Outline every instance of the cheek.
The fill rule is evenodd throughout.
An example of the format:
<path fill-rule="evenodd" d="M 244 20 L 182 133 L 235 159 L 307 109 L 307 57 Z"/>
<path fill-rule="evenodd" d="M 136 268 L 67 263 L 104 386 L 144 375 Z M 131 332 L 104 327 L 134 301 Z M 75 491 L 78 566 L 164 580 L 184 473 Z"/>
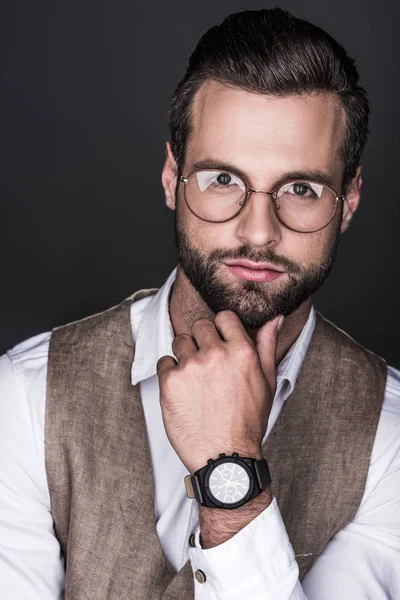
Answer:
<path fill-rule="evenodd" d="M 313 234 L 304 234 L 307 238 L 306 243 L 307 263 L 310 264 L 325 260 L 332 248 L 336 237 L 336 224 L 334 226 Z"/>
<path fill-rule="evenodd" d="M 305 268 L 313 264 L 318 263 L 326 256 L 333 243 L 334 236 L 329 232 L 322 230 L 322 231 L 309 234 L 299 234 L 290 232 L 282 235 L 281 245 L 274 248 L 276 254 L 284 256 L 295 262 L 299 265 Z"/>
<path fill-rule="evenodd" d="M 212 244 L 212 235 L 209 230 L 209 224 L 200 220 L 193 215 L 189 215 L 183 223 L 184 230 L 191 243 L 198 248 L 205 248 Z"/>
<path fill-rule="evenodd" d="M 199 249 L 206 251 L 210 251 L 216 248 L 229 248 L 233 249 L 241 245 L 235 238 L 232 228 L 227 227 L 228 224 L 215 224 L 206 222 L 196 217 L 187 208 L 179 216 L 180 227 L 185 233 L 192 245 Z"/>

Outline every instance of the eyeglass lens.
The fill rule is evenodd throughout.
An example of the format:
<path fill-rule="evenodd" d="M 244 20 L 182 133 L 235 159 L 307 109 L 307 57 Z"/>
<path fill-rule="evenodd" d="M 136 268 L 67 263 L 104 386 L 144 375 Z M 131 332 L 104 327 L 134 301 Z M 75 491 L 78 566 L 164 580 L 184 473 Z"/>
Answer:
<path fill-rule="evenodd" d="M 216 170 L 194 171 L 188 178 L 185 188 L 185 198 L 192 211 L 200 218 L 210 221 L 218 222 L 227 220 L 233 217 L 242 210 L 243 203 L 246 199 L 247 188 L 245 182 L 237 175 L 231 172 Z M 289 227 L 298 231 L 312 231 L 324 227 L 331 219 L 335 211 L 337 201 L 336 196 L 330 188 L 315 182 L 302 180 L 289 182 L 281 186 L 276 195 L 275 206 L 280 220 Z"/>

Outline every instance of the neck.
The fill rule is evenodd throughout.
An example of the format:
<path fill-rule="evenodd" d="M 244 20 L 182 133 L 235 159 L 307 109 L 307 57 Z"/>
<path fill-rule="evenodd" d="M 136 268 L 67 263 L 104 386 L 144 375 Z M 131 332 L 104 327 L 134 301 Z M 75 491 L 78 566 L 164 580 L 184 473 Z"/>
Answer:
<path fill-rule="evenodd" d="M 193 287 L 178 264 L 176 278 L 170 294 L 169 307 L 171 321 L 175 336 L 184 333 L 191 335 L 191 327 L 195 321 L 202 318 L 206 318 L 214 322 L 215 315 Z M 293 313 L 286 318 L 279 333 L 276 357 L 276 364 L 278 365 L 296 340 L 303 328 L 308 318 L 312 304 L 310 297 Z M 248 334 L 255 344 L 257 331 L 256 329 L 247 330 Z"/>

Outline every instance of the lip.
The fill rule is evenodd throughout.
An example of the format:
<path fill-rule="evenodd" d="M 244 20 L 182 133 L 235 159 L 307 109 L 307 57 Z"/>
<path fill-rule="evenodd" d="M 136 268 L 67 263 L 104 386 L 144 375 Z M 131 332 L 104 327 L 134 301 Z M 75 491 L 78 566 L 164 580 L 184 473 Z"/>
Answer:
<path fill-rule="evenodd" d="M 275 271 L 281 273 L 285 271 L 271 264 L 266 262 L 260 263 L 252 263 L 251 261 L 243 260 L 239 261 L 232 261 L 228 263 L 225 263 L 227 266 L 242 267 L 249 269 L 258 270 L 264 270 Z"/>
<path fill-rule="evenodd" d="M 269 282 L 274 280 L 282 276 L 284 272 L 283 271 L 279 271 L 274 268 L 260 268 L 260 265 L 263 265 L 267 263 L 258 263 L 257 266 L 259 268 L 251 268 L 247 266 L 243 263 L 225 263 L 227 267 L 232 274 L 240 279 L 245 280 L 259 282 Z"/>

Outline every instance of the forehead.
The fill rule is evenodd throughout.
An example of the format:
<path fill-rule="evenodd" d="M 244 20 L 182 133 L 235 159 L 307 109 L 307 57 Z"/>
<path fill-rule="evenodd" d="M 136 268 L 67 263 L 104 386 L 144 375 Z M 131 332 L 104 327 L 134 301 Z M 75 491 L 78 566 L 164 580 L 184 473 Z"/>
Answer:
<path fill-rule="evenodd" d="M 322 92 L 303 95 L 280 97 L 248 92 L 237 87 L 231 87 L 212 80 L 207 80 L 198 91 L 194 99 L 192 110 L 192 131 L 187 143 L 186 164 L 206 158 L 211 157 L 235 164 L 246 172 L 253 173 L 259 169 L 279 173 L 285 170 L 316 168 L 334 174 L 341 173 L 342 169 L 339 153 L 345 130 L 345 112 L 337 96 L 328 92 Z"/>

